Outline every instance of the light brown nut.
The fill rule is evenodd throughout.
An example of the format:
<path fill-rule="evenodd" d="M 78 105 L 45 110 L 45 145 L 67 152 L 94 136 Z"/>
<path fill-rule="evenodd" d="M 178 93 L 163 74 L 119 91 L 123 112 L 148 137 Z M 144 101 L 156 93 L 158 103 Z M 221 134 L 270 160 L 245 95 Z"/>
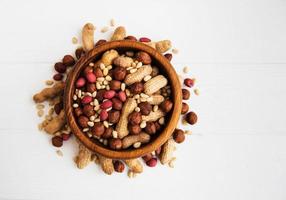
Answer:
<path fill-rule="evenodd" d="M 128 127 L 128 117 L 130 113 L 132 113 L 137 106 L 136 100 L 132 98 L 128 98 L 126 102 L 125 102 L 121 112 L 121 116 L 118 123 L 117 122 L 116 130 L 120 139 L 121 139 L 127 135 L 129 134 Z"/>
<path fill-rule="evenodd" d="M 82 30 L 82 37 L 83 47 L 86 52 L 94 48 L 94 34 L 95 28 L 93 24 L 92 23 L 88 23 L 86 24 L 85 24 Z"/>
<path fill-rule="evenodd" d="M 116 57 L 118 58 L 114 59 L 113 63 L 114 65 L 127 68 L 127 67 L 131 67 L 132 62 L 133 64 L 133 59 L 129 57 L 125 57 L 119 56 L 121 57 Z"/>
<path fill-rule="evenodd" d="M 79 169 L 83 169 L 85 167 L 90 163 L 91 159 L 91 155 L 92 155 L 90 151 L 90 150 L 87 149 L 84 145 L 80 144 L 79 145 L 79 151 L 77 157 L 76 155 L 75 162 L 76 164 Z"/>
<path fill-rule="evenodd" d="M 154 95 L 156 94 L 152 95 L 150 99 L 152 100 L 148 101 L 151 105 L 158 105 L 162 103 L 165 99 L 162 95 Z"/>
<path fill-rule="evenodd" d="M 156 50 L 160 52 L 160 53 L 164 53 L 169 50 L 171 49 L 172 45 L 171 46 L 171 41 L 169 40 L 161 40 L 163 41 L 156 42 Z"/>
<path fill-rule="evenodd" d="M 142 173 L 143 171 L 143 167 L 140 161 L 138 160 L 140 159 L 128 159 L 130 160 L 125 160 L 126 165 L 129 167 L 130 171 L 137 173 Z"/>
<path fill-rule="evenodd" d="M 103 55 L 101 59 L 101 63 L 102 63 L 106 66 L 108 66 L 112 64 L 113 60 L 119 56 L 118 52 L 117 51 L 112 49 L 113 50 L 106 51 Z"/>
<path fill-rule="evenodd" d="M 162 110 L 158 109 L 158 110 L 154 112 L 155 111 L 150 112 L 150 114 L 146 116 L 147 115 L 142 115 L 142 120 L 147 122 L 150 121 L 156 121 L 165 115 L 163 111 L 162 113 Z"/>
<path fill-rule="evenodd" d="M 98 155 L 99 161 L 100 164 L 102 169 L 104 172 L 105 173 L 109 175 L 111 175 L 114 171 L 114 165 L 113 167 L 112 159 L 104 157 L 105 156 Z"/>
<path fill-rule="evenodd" d="M 64 87 L 65 86 L 63 82 L 59 82 L 55 84 L 54 83 L 53 87 L 43 89 L 42 91 L 38 93 L 33 96 L 33 99 L 36 103 L 40 103 L 45 101 L 46 100 L 51 99 L 57 96 L 63 91 Z"/>
<path fill-rule="evenodd" d="M 163 75 L 160 75 L 156 76 L 151 79 L 144 84 L 144 93 L 148 95 L 151 95 L 167 85 L 168 81 Z"/>
<path fill-rule="evenodd" d="M 136 82 L 139 82 L 143 80 L 145 76 L 150 75 L 152 72 L 152 67 L 149 65 L 144 65 L 135 72 L 131 74 L 128 74 L 126 77 L 124 82 L 128 85 L 130 85 Z"/>
<path fill-rule="evenodd" d="M 150 140 L 150 135 L 143 132 L 137 135 L 133 135 L 124 137 L 122 141 L 122 148 L 125 149 L 129 147 L 138 142 L 145 143 L 149 142 Z"/>
<path fill-rule="evenodd" d="M 162 165 L 169 163 L 173 157 L 173 152 L 174 152 L 176 148 L 175 147 L 175 143 L 173 139 L 170 139 L 162 146 L 160 155 L 159 157 L 161 164 L 164 164 Z"/>
<path fill-rule="evenodd" d="M 62 129 L 62 128 L 65 124 L 66 123 L 65 114 L 64 110 L 62 110 L 59 115 L 58 115 L 55 117 L 46 125 L 44 129 L 47 133 L 52 134 L 53 134 Z"/>
<path fill-rule="evenodd" d="M 110 40 L 112 41 L 117 40 L 123 40 L 126 36 L 126 32 L 125 27 L 121 26 L 120 26 L 116 28 Z"/>

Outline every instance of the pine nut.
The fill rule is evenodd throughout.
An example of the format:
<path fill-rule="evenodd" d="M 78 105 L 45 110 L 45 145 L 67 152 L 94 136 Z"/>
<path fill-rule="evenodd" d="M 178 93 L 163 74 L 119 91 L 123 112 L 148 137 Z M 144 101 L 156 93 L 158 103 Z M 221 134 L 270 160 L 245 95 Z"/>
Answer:
<path fill-rule="evenodd" d="M 146 82 L 152 78 L 152 76 L 148 75 L 146 77 L 145 76 L 143 80 Z"/>
<path fill-rule="evenodd" d="M 113 138 L 118 138 L 118 134 L 117 131 L 113 130 L 115 131 L 112 131 L 112 134 Z"/>
<path fill-rule="evenodd" d="M 131 74 L 136 72 L 137 71 L 136 67 L 135 69 L 131 69 L 130 72 Z"/>
<path fill-rule="evenodd" d="M 140 124 L 140 128 L 145 128 L 147 124 L 146 121 L 142 121 Z"/>
<path fill-rule="evenodd" d="M 165 118 L 163 117 L 162 116 L 159 120 L 159 124 L 163 125 L 165 122 Z"/>
<path fill-rule="evenodd" d="M 158 105 L 154 105 L 153 107 L 153 111 L 156 112 L 158 109 L 159 108 Z"/>
<path fill-rule="evenodd" d="M 121 83 L 121 89 L 123 92 L 126 88 L 126 84 L 125 83 Z"/>
<path fill-rule="evenodd" d="M 141 142 L 137 142 L 133 144 L 134 149 L 135 148 L 139 148 L 141 146 Z"/>
<path fill-rule="evenodd" d="M 90 121 L 86 123 L 89 125 L 87 126 L 93 127 L 94 126 L 94 122 Z"/>
<path fill-rule="evenodd" d="M 108 122 L 106 121 L 104 121 L 103 124 L 107 129 L 109 126 Z"/>
<path fill-rule="evenodd" d="M 76 103 L 74 104 L 73 105 L 74 108 L 78 108 L 80 106 Z"/>
<path fill-rule="evenodd" d="M 102 71 L 105 67 L 106 66 L 102 63 L 101 62 L 99 66 Z"/>
<path fill-rule="evenodd" d="M 103 75 L 106 76 L 108 75 L 109 70 L 106 68 L 104 68 L 103 71 Z"/>

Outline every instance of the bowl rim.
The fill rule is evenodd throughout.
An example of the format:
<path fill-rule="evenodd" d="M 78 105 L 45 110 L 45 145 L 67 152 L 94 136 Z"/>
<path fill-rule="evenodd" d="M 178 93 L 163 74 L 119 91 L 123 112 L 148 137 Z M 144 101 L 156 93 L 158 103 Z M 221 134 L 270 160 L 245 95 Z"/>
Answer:
<path fill-rule="evenodd" d="M 181 112 L 182 104 L 182 100 L 181 85 L 175 70 L 171 64 L 163 55 L 153 48 L 149 46 L 142 43 L 128 40 L 122 40 L 118 41 L 107 42 L 98 46 L 91 50 L 81 57 L 75 65 L 72 70 L 69 74 L 66 81 L 64 93 L 64 108 L 67 122 L 70 127 L 72 131 L 79 141 L 89 149 L 95 153 L 101 154 L 103 156 L 114 159 L 130 159 L 140 157 L 157 149 L 169 139 L 177 125 Z M 74 117 L 72 103 L 73 105 L 73 93 L 75 90 L 75 81 L 80 74 L 83 68 L 97 56 L 100 55 L 106 51 L 113 49 L 121 49 L 119 48 L 133 49 L 137 51 L 145 51 L 154 59 L 160 64 L 159 68 L 162 67 L 167 75 L 169 84 L 171 87 L 172 94 L 176 94 L 172 96 L 173 104 L 173 109 L 169 119 L 168 123 L 160 133 L 154 140 L 139 148 L 135 149 L 130 149 L 117 151 L 106 148 L 93 142 L 86 134 L 82 132 L 77 123 Z"/>

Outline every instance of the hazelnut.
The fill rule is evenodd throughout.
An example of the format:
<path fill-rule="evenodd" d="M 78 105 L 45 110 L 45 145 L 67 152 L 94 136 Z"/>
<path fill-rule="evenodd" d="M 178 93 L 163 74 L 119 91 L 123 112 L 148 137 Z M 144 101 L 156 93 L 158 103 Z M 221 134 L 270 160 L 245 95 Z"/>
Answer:
<path fill-rule="evenodd" d="M 142 102 L 138 104 L 139 109 L 140 107 L 140 112 L 144 115 L 149 115 L 152 110 L 152 105 L 150 103 L 146 102 Z"/>
<path fill-rule="evenodd" d="M 69 66 L 71 66 L 75 64 L 75 58 L 74 60 L 73 56 L 69 55 L 66 55 L 64 56 L 62 61 L 64 65 Z"/>
<path fill-rule="evenodd" d="M 167 53 L 164 55 L 166 59 L 167 58 L 170 62 L 171 61 L 173 56 L 172 55 L 171 53 Z"/>
<path fill-rule="evenodd" d="M 86 87 L 86 90 L 91 93 L 95 92 L 96 90 L 96 85 L 93 83 L 88 83 Z"/>
<path fill-rule="evenodd" d="M 83 70 L 83 74 L 86 76 L 88 74 L 93 72 L 93 71 L 92 67 L 88 66 Z"/>
<path fill-rule="evenodd" d="M 56 114 L 59 114 L 60 112 L 63 108 L 63 103 L 61 102 L 58 103 L 54 105 L 54 110 Z M 82 114 L 81 112 L 80 116 Z M 78 114 L 78 116 L 79 116 L 79 115 Z"/>
<path fill-rule="evenodd" d="M 114 79 L 120 81 L 124 80 L 127 73 L 126 69 L 123 67 L 116 67 L 113 71 L 113 75 Z"/>
<path fill-rule="evenodd" d="M 103 101 L 104 97 L 103 97 L 105 92 L 107 91 L 105 90 L 98 90 L 97 92 L 96 99 L 99 101 Z"/>
<path fill-rule="evenodd" d="M 170 112 L 173 106 L 173 104 L 171 100 L 167 99 L 165 101 L 164 99 L 164 103 L 163 101 L 160 105 L 161 110 L 165 112 L 166 113 Z"/>
<path fill-rule="evenodd" d="M 82 48 L 78 48 L 77 50 L 76 48 L 75 54 L 77 59 L 80 59 L 85 53 L 83 49 Z"/>
<path fill-rule="evenodd" d="M 112 98 L 111 101 L 112 101 L 112 105 L 113 109 L 118 110 L 120 111 L 122 108 L 123 107 L 123 103 L 117 98 Z"/>
<path fill-rule="evenodd" d="M 153 158 L 152 154 L 150 153 L 147 154 L 142 157 L 142 159 L 146 162 Z"/>
<path fill-rule="evenodd" d="M 108 119 L 110 123 L 117 123 L 119 121 L 120 117 L 120 111 L 114 110 L 112 110 L 108 112 Z"/>
<path fill-rule="evenodd" d="M 88 126 L 88 124 L 87 124 L 89 120 L 88 118 L 82 115 L 80 117 L 79 115 L 78 121 L 79 125 L 83 128 L 87 128 Z"/>
<path fill-rule="evenodd" d="M 192 112 L 190 112 L 185 115 L 185 119 L 189 124 L 194 125 L 197 121 L 197 117 L 196 113 Z"/>
<path fill-rule="evenodd" d="M 124 38 L 126 40 L 137 41 L 137 38 L 133 36 L 128 36 Z"/>
<path fill-rule="evenodd" d="M 112 80 L 109 85 L 111 90 L 115 90 L 116 91 L 121 89 L 121 81 L 116 80 Z"/>
<path fill-rule="evenodd" d="M 122 140 L 117 138 L 113 138 L 109 140 L 109 147 L 112 149 L 117 150 L 122 148 Z"/>
<path fill-rule="evenodd" d="M 142 118 L 141 113 L 134 111 L 128 116 L 129 123 L 133 125 L 140 124 L 142 120 Z"/>
<path fill-rule="evenodd" d="M 157 163 L 157 158 L 154 158 L 150 159 L 150 160 L 146 162 L 146 165 L 150 167 L 155 167 Z"/>
<path fill-rule="evenodd" d="M 114 170 L 119 173 L 122 173 L 124 171 L 125 167 L 125 165 L 123 164 L 124 163 L 118 160 L 116 160 L 115 162 L 114 160 L 113 167 L 114 165 Z"/>
<path fill-rule="evenodd" d="M 112 134 L 113 128 L 109 127 L 107 128 L 106 128 L 102 136 L 101 137 L 105 139 L 111 138 L 112 136 Z"/>
<path fill-rule="evenodd" d="M 183 101 L 182 106 L 181 114 L 186 114 L 188 112 L 189 108 L 188 104 L 184 102 Z"/>
<path fill-rule="evenodd" d="M 185 89 L 182 89 L 182 96 L 183 100 L 188 100 L 190 98 L 190 94 L 189 90 Z"/>
<path fill-rule="evenodd" d="M 92 128 L 91 132 L 96 136 L 100 137 L 105 131 L 105 127 L 104 127 L 103 123 L 99 122 L 96 122 Z"/>
<path fill-rule="evenodd" d="M 184 78 L 184 83 L 187 87 L 191 87 L 190 88 L 194 86 L 195 80 L 195 79 L 186 78 L 185 80 Z"/>
<path fill-rule="evenodd" d="M 62 137 L 58 136 L 54 136 L 52 139 L 52 142 L 53 146 L 57 147 L 61 147 L 63 145 L 63 141 Z"/>
<path fill-rule="evenodd" d="M 95 44 L 95 46 L 98 46 L 107 42 L 107 40 L 103 39 L 98 40 Z"/>
<path fill-rule="evenodd" d="M 133 125 L 129 124 L 128 127 L 128 131 L 129 129 L 130 134 L 136 135 L 140 133 L 141 132 L 141 128 L 140 125 Z"/>
<path fill-rule="evenodd" d="M 144 88 L 144 84 L 140 82 L 137 82 L 133 84 L 130 86 L 130 89 L 131 93 L 136 94 L 141 94 L 139 93 L 143 92 Z"/>
<path fill-rule="evenodd" d="M 97 66 L 94 70 L 94 73 L 96 77 L 103 77 L 103 73 L 102 70 L 98 67 Z"/>
<path fill-rule="evenodd" d="M 59 73 L 58 73 L 54 75 L 53 78 L 55 81 L 61 81 L 63 79 L 63 75 Z"/>
<path fill-rule="evenodd" d="M 135 56 L 136 60 L 138 60 L 138 61 L 143 63 L 145 65 L 151 64 L 152 60 L 149 54 L 145 52 L 141 51 L 140 51 L 138 52 L 137 52 Z"/>
<path fill-rule="evenodd" d="M 75 115 L 78 117 L 83 114 L 83 113 L 82 109 L 78 107 L 79 108 L 75 108 L 74 111 Z M 55 108 L 55 110 L 56 110 L 56 109 Z"/>
<path fill-rule="evenodd" d="M 185 135 L 183 130 L 179 129 L 175 129 L 175 131 L 173 133 L 173 138 L 176 143 L 182 143 L 185 139 Z"/>
<path fill-rule="evenodd" d="M 146 126 L 144 130 L 147 132 L 145 133 L 151 134 L 155 134 L 156 132 L 156 126 L 154 122 L 148 122 L 147 121 Z"/>
<path fill-rule="evenodd" d="M 54 69 L 59 73 L 65 73 L 66 69 L 66 66 L 61 62 L 57 62 L 56 64 L 55 62 Z"/>
<path fill-rule="evenodd" d="M 88 104 L 86 105 L 84 105 L 83 110 L 84 115 L 88 117 L 89 117 L 95 114 L 95 112 L 93 108 L 94 107 Z"/>

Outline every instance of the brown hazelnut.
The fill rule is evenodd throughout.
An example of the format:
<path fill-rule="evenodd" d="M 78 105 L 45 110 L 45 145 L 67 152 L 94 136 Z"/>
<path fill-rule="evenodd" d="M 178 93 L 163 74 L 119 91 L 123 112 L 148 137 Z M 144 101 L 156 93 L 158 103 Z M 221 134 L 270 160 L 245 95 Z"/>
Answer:
<path fill-rule="evenodd" d="M 140 124 L 142 120 L 142 118 L 141 113 L 134 111 L 128 116 L 129 123 L 133 125 Z"/>
<path fill-rule="evenodd" d="M 185 139 L 185 135 L 183 130 L 179 129 L 175 129 L 175 131 L 173 133 L 173 138 L 176 143 L 182 143 Z"/>
<path fill-rule="evenodd" d="M 111 101 L 112 101 L 112 105 L 113 109 L 118 110 L 120 111 L 122 108 L 123 107 L 123 103 L 117 98 L 112 98 Z"/>
<path fill-rule="evenodd" d="M 98 46 L 107 42 L 107 40 L 103 39 L 98 40 L 95 44 L 95 46 Z"/>
<path fill-rule="evenodd" d="M 124 38 L 126 40 L 137 41 L 137 38 L 133 36 L 128 36 Z"/>
<path fill-rule="evenodd" d="M 141 132 L 141 128 L 140 125 L 133 125 L 129 124 L 128 127 L 128 131 L 129 129 L 130 134 L 136 135 L 140 133 Z"/>
<path fill-rule="evenodd" d="M 54 105 L 54 110 L 56 114 L 59 114 L 63 108 L 63 103 L 61 102 L 57 103 Z M 82 114 L 82 112 L 78 115 L 76 116 L 78 116 Z"/>
<path fill-rule="evenodd" d="M 58 73 L 54 75 L 53 78 L 55 81 L 61 81 L 63 79 L 63 75 L 59 73 Z"/>
<path fill-rule="evenodd" d="M 119 121 L 120 117 L 120 111 L 114 110 L 112 110 L 108 112 L 108 119 L 110 123 L 117 123 Z"/>
<path fill-rule="evenodd" d="M 73 56 L 69 55 L 66 55 L 64 56 L 62 61 L 64 65 L 69 66 L 71 66 L 75 64 L 75 58 L 74 60 Z"/>
<path fill-rule="evenodd" d="M 185 119 L 189 124 L 194 125 L 197 121 L 197 117 L 196 113 L 192 112 L 190 112 L 185 115 Z"/>
<path fill-rule="evenodd" d="M 146 162 L 153 158 L 152 154 L 150 153 L 147 154 L 142 157 L 142 159 Z"/>
<path fill-rule="evenodd" d="M 166 113 L 170 112 L 173 106 L 173 104 L 171 100 L 167 99 L 163 101 L 160 105 L 161 110 L 165 112 Z"/>
<path fill-rule="evenodd" d="M 96 77 L 103 77 L 103 73 L 102 70 L 98 67 L 97 66 L 94 70 L 94 73 Z"/>
<path fill-rule="evenodd" d="M 91 93 L 95 92 L 96 90 L 96 85 L 93 83 L 88 83 L 86 87 L 86 90 Z"/>
<path fill-rule="evenodd" d="M 83 113 L 82 109 L 78 107 L 79 108 L 75 108 L 74 111 L 75 115 L 78 117 L 83 114 Z"/>
<path fill-rule="evenodd" d="M 118 160 L 116 160 L 115 162 L 114 160 L 113 167 L 114 165 L 114 170 L 119 173 L 122 173 L 124 171 L 125 167 L 125 165 L 123 164 L 124 163 Z"/>
<path fill-rule="evenodd" d="M 173 56 L 172 55 L 171 53 L 167 53 L 163 55 L 165 56 L 164 57 L 168 59 L 170 61 L 171 61 Z"/>
<path fill-rule="evenodd" d="M 182 106 L 181 114 L 186 114 L 188 112 L 189 108 L 188 104 L 184 102 L 183 101 Z"/>
<path fill-rule="evenodd" d="M 112 80 L 109 85 L 111 90 L 115 90 L 116 91 L 121 89 L 121 81 L 116 80 Z"/>
<path fill-rule="evenodd" d="M 63 141 L 62 137 L 58 136 L 54 136 L 52 139 L 52 142 L 53 146 L 57 147 L 61 147 L 63 145 Z"/>
<path fill-rule="evenodd" d="M 113 128 L 109 127 L 107 128 L 106 128 L 102 136 L 101 137 L 105 139 L 111 138 L 112 136 L 112 134 Z"/>
<path fill-rule="evenodd" d="M 147 122 L 146 125 L 145 129 L 144 129 L 146 133 L 151 134 L 155 134 L 156 132 L 156 126 L 154 122 Z"/>
<path fill-rule="evenodd" d="M 145 65 L 151 64 L 152 60 L 149 54 L 145 52 L 141 51 L 140 51 L 136 53 L 135 57 L 137 61 L 141 62 Z"/>
<path fill-rule="evenodd" d="M 99 122 L 96 122 L 92 128 L 91 132 L 96 136 L 100 137 L 105 131 L 105 127 L 104 127 L 103 123 Z"/>
<path fill-rule="evenodd" d="M 66 69 L 66 66 L 61 62 L 57 62 L 56 64 L 55 62 L 54 69 L 59 73 L 65 73 Z"/>
<path fill-rule="evenodd" d="M 113 75 L 114 79 L 120 81 L 124 80 L 127 73 L 126 69 L 123 67 L 116 67 L 113 71 Z"/>
<path fill-rule="evenodd" d="M 190 98 L 190 94 L 189 90 L 185 89 L 182 89 L 182 96 L 183 100 L 188 100 Z"/>
<path fill-rule="evenodd" d="M 77 59 L 80 59 L 85 53 L 83 49 L 82 48 L 78 48 L 77 50 L 76 48 L 75 54 Z"/>
<path fill-rule="evenodd" d="M 140 107 L 140 113 L 141 111 L 142 115 L 149 115 L 152 110 L 152 105 L 150 103 L 146 102 L 142 102 L 138 104 L 139 109 Z"/>
<path fill-rule="evenodd" d="M 97 92 L 96 99 L 99 101 L 103 101 L 104 97 L 103 97 L 105 92 L 107 91 L 103 89 L 104 90 L 98 90 Z"/>
<path fill-rule="evenodd" d="M 140 82 L 137 82 L 133 84 L 130 86 L 130 89 L 131 93 L 136 94 L 141 94 L 139 93 L 143 92 L 144 88 L 144 84 Z"/>
<path fill-rule="evenodd" d="M 88 117 L 89 117 L 95 114 L 95 112 L 92 105 L 86 104 L 88 105 L 84 105 L 83 110 L 84 115 Z"/>
<path fill-rule="evenodd" d="M 88 124 L 87 124 L 89 120 L 88 118 L 82 115 L 80 116 L 79 116 L 78 120 L 78 124 L 83 128 L 87 128 L 88 126 Z"/>
<path fill-rule="evenodd" d="M 117 138 L 113 138 L 109 140 L 109 147 L 112 149 L 117 150 L 122 148 L 122 140 Z"/>

